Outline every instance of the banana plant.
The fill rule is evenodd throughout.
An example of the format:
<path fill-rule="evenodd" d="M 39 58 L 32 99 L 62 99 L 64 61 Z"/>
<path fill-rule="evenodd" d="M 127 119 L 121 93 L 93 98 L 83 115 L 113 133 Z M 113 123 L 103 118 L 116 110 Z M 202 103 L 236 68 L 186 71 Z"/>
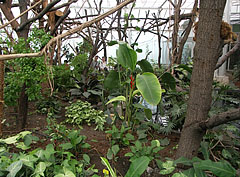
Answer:
<path fill-rule="evenodd" d="M 136 51 L 131 48 L 127 43 L 121 41 L 118 42 L 119 46 L 117 53 L 117 60 L 118 66 L 120 65 L 125 69 L 127 77 L 125 79 L 129 81 L 122 82 L 126 84 L 122 84 L 121 77 L 120 67 L 118 67 L 118 71 L 111 71 L 105 80 L 105 88 L 112 88 L 114 87 L 113 83 L 116 83 L 117 79 L 119 82 L 119 84 L 115 84 L 115 87 L 124 86 L 125 88 L 125 96 L 121 95 L 109 100 L 106 104 L 119 101 L 125 102 L 126 108 L 125 116 L 125 120 L 128 121 L 128 125 L 132 121 L 133 107 L 132 99 L 136 94 L 140 94 L 149 104 L 153 105 L 157 105 L 161 100 L 162 91 L 161 86 L 157 77 L 153 74 L 153 70 L 150 63 L 146 59 L 137 62 L 137 55 Z M 142 71 L 147 71 L 149 72 L 144 72 L 140 74 L 134 75 L 136 69 L 137 63 L 142 69 Z"/>

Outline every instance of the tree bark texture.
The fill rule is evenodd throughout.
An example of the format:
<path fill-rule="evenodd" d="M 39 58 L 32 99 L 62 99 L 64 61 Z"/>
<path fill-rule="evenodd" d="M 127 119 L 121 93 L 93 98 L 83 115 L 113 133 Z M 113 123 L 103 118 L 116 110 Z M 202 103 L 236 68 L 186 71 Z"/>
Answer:
<path fill-rule="evenodd" d="M 200 144 L 203 137 L 206 131 L 200 131 L 198 124 L 200 122 L 207 120 L 209 111 L 211 106 L 212 96 L 211 98 L 212 89 L 212 85 L 214 73 L 220 50 L 222 46 L 222 41 L 220 37 L 220 30 L 224 8 L 227 0 L 200 0 L 200 8 L 199 25 L 197 37 L 196 45 L 194 49 L 194 63 L 190 86 L 190 93 L 188 103 L 187 113 L 184 125 L 179 144 L 179 147 L 176 156 L 176 158 L 183 156 L 191 159 L 192 157 L 197 155 Z"/>
<path fill-rule="evenodd" d="M 18 119 L 16 123 L 17 123 L 17 128 L 19 128 L 24 129 L 27 121 L 28 107 L 28 96 L 26 92 L 26 87 L 27 89 L 26 83 L 24 83 L 21 90 L 19 99 L 18 108 Z M 29 24 L 23 27 L 21 31 L 19 31 L 19 38 L 21 37 L 27 40 L 30 26 Z M 27 10 L 27 2 L 24 0 L 19 0 L 19 5 L 20 11 L 21 13 Z M 21 17 L 21 24 L 25 23 L 28 19 L 28 12 Z M 28 47 L 30 46 L 25 46 Z"/>
<path fill-rule="evenodd" d="M 4 107 L 4 61 L 0 61 L 0 138 L 2 135 L 2 123 L 4 112 L 3 113 L 4 109 L 3 111 Z"/>

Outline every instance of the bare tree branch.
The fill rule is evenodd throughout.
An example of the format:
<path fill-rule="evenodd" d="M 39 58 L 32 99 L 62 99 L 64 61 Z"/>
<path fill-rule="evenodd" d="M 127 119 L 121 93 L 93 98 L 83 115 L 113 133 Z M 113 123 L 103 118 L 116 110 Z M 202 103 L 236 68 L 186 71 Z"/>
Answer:
<path fill-rule="evenodd" d="M 234 47 L 220 58 L 217 63 L 216 66 L 215 70 L 222 66 L 223 63 L 233 54 L 238 50 L 240 49 L 240 35 L 238 35 L 238 39 L 237 42 Z"/>
<path fill-rule="evenodd" d="M 16 20 L 32 9 L 36 7 L 36 6 L 42 2 L 42 0 L 38 2 L 25 11 L 15 18 L 11 20 L 3 25 L 0 26 L 0 30 L 1 29 L 12 23 L 12 22 Z"/>
<path fill-rule="evenodd" d="M 83 24 L 72 29 L 51 39 L 48 43 L 41 51 L 42 52 L 35 53 L 19 54 L 1 55 L 0 57 L 0 61 L 6 60 L 17 59 L 15 58 L 32 57 L 39 57 L 46 53 L 47 49 L 49 49 L 52 44 L 58 40 L 59 40 L 67 36 L 69 36 L 73 34 L 81 31 L 85 28 L 92 25 L 93 24 L 100 21 L 101 20 L 113 13 L 119 10 L 128 4 L 134 1 L 135 0 L 127 0 L 113 8 L 107 12 L 95 18 L 90 21 L 83 23 Z"/>
<path fill-rule="evenodd" d="M 53 1 L 47 5 L 47 7 L 42 10 L 38 15 L 32 18 L 28 19 L 29 20 L 19 26 L 16 30 L 16 31 L 20 31 L 27 25 L 32 22 L 36 21 L 36 20 L 41 18 L 48 12 L 49 12 L 50 9 L 56 4 L 62 0 L 55 0 Z"/>
<path fill-rule="evenodd" d="M 76 3 L 78 1 L 76 0 L 72 0 L 68 2 L 55 7 L 50 9 L 49 12 L 55 11 L 66 6 L 70 6 L 72 3 Z"/>
<path fill-rule="evenodd" d="M 215 127 L 226 123 L 232 121 L 236 120 L 240 120 L 240 108 L 236 108 L 238 109 L 233 109 L 226 112 L 221 113 L 214 116 L 208 119 L 207 121 L 199 123 L 198 125 L 202 130 L 211 129 Z"/>

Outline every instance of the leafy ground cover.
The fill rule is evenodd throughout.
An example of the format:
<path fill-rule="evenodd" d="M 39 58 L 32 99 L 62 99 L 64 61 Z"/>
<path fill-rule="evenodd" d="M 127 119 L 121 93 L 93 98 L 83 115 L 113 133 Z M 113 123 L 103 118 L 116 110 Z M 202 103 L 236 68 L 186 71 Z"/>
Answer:
<path fill-rule="evenodd" d="M 74 139 L 80 136 L 86 136 L 85 143 L 88 143 L 92 148 L 85 148 L 82 152 L 74 149 L 75 152 L 79 152 L 82 154 L 87 154 L 90 159 L 90 164 L 95 164 L 94 169 L 98 169 L 97 175 L 104 176 L 103 171 L 107 167 L 101 162 L 101 157 L 108 158 L 110 163 L 114 169 L 116 169 L 117 174 L 123 176 L 127 173 L 130 163 L 129 159 L 133 157 L 126 156 L 125 154 L 131 154 L 133 149 L 129 145 L 135 146 L 135 143 L 128 143 L 125 145 L 121 145 L 121 143 L 114 143 L 120 145 L 120 148 L 112 158 L 109 158 L 109 150 L 112 145 L 112 135 L 106 132 L 111 130 L 112 130 L 110 125 L 105 127 L 106 133 L 105 131 L 96 130 L 96 126 L 92 125 L 90 126 L 85 124 L 80 129 L 75 127 L 80 133 Z M 53 132 L 48 134 L 49 128 L 46 114 L 43 114 L 36 110 L 35 103 L 32 102 L 30 107 L 29 116 L 29 120 L 26 126 L 26 131 L 31 131 L 33 136 L 37 136 L 40 140 L 30 145 L 31 148 L 25 151 L 16 147 L 11 144 L 10 153 L 26 153 L 38 148 L 45 149 L 55 142 L 55 146 L 59 146 L 66 148 L 66 152 L 71 147 L 67 147 L 68 144 L 60 145 L 61 140 L 56 138 L 53 142 L 51 140 L 54 136 Z M 176 150 L 177 144 L 179 138 L 179 134 L 174 134 L 166 135 L 154 133 L 150 135 L 152 136 L 147 136 L 148 142 L 154 141 L 154 139 L 163 140 L 165 139 L 166 141 L 163 149 L 157 152 L 162 158 L 166 157 L 170 158 L 173 157 Z M 16 131 L 17 128 L 15 122 L 15 116 L 13 110 L 9 108 L 5 110 L 5 117 L 8 117 L 4 124 L 3 130 L 4 134 L 4 137 L 8 137 L 11 135 L 15 135 L 20 132 Z M 67 119 L 65 116 L 65 108 L 68 104 L 68 102 L 61 101 L 62 108 L 60 112 L 57 116 L 56 123 L 52 129 L 56 128 L 55 131 L 64 131 L 59 124 Z M 70 129 L 74 128 L 72 124 L 67 124 L 67 129 L 72 130 Z M 77 158 L 82 159 L 80 154 L 75 154 Z M 120 132 L 120 121 L 117 125 Z M 148 173 L 146 172 L 142 175 L 147 177 Z M 133 134 L 134 138 L 137 139 L 137 134 Z M 156 166 L 156 164 L 151 164 L 152 167 Z M 143 153 L 146 151 L 142 148 Z M 126 132 L 131 132 L 127 130 Z"/>

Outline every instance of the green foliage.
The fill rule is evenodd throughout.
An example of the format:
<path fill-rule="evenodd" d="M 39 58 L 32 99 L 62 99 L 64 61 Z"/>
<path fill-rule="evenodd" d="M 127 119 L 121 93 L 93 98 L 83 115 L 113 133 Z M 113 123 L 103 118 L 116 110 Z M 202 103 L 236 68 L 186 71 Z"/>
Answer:
<path fill-rule="evenodd" d="M 90 157 L 86 154 L 82 154 L 82 150 L 91 146 L 87 143 L 85 143 L 86 136 L 80 135 L 80 130 L 70 130 L 65 127 L 64 130 L 61 126 L 57 126 L 60 128 L 59 131 L 56 129 L 50 129 L 48 133 L 52 136 L 54 141 L 57 145 L 52 144 L 48 144 L 45 149 L 38 148 L 28 152 L 24 151 L 19 153 L 11 153 L 5 148 L 5 144 L 12 145 L 18 147 L 18 144 L 24 141 L 25 146 L 30 147 L 31 142 L 37 139 L 33 136 L 29 136 L 32 132 L 25 131 L 18 134 L 9 138 L 0 140 L 0 176 L 14 176 L 18 177 L 23 176 L 34 176 L 38 177 L 43 176 L 53 177 L 58 176 L 73 176 L 77 177 L 84 176 L 90 176 L 97 171 L 94 166 L 90 166 Z M 73 155 L 76 154 L 77 156 Z"/>
<path fill-rule="evenodd" d="M 81 125 L 85 123 L 86 123 L 90 126 L 93 122 L 96 126 L 96 128 L 94 129 L 103 130 L 104 128 L 104 124 L 106 121 L 106 115 L 104 115 L 103 111 L 101 111 L 93 109 L 90 103 L 81 101 L 80 100 L 75 103 L 72 104 L 68 107 L 66 107 L 66 118 L 67 116 L 66 122 L 69 123 L 77 125 Z"/>
<path fill-rule="evenodd" d="M 165 148 L 160 146 L 160 142 L 157 140 L 153 140 L 151 141 L 151 145 L 146 145 L 146 143 L 141 143 L 138 139 L 135 143 L 135 146 L 130 146 L 131 152 L 125 154 L 125 156 L 126 156 L 130 157 L 130 161 L 132 162 L 136 159 L 143 156 L 147 156 L 150 160 L 154 160 L 153 159 L 158 157 L 158 152 L 163 149 Z"/>
<path fill-rule="evenodd" d="M 76 157 L 72 153 L 65 150 L 56 150 L 52 144 L 48 144 L 45 149 L 36 149 L 30 152 L 23 154 L 25 153 L 14 154 L 13 158 L 7 152 L 0 157 L 0 176 L 7 176 L 9 177 L 14 176 L 34 176 L 38 177 L 43 176 L 53 177 L 58 176 L 88 176 L 92 174 L 97 171 L 93 167 L 86 168 L 90 165 L 89 162 L 89 158 L 87 155 L 83 155 L 82 160 L 76 160 Z"/>
<path fill-rule="evenodd" d="M 226 177 L 224 176 L 235 177 L 236 175 L 236 170 L 226 161 L 224 161 L 214 162 L 208 159 L 209 160 L 202 160 L 196 157 L 195 157 L 191 160 L 189 160 L 182 157 L 174 161 L 174 165 L 179 164 L 183 164 L 189 166 L 190 166 L 194 167 L 188 170 L 182 172 L 189 177 L 200 176 L 207 176 L 205 172 L 209 171 L 213 174 L 219 177 Z"/>
<path fill-rule="evenodd" d="M 53 96 L 46 98 L 41 98 L 36 104 L 38 114 L 39 113 L 46 114 L 50 113 L 55 114 L 59 113 L 61 109 L 60 102 L 55 98 Z"/>
<path fill-rule="evenodd" d="M 139 68 L 136 68 L 137 60 L 137 55 L 136 51 L 132 49 L 129 45 L 121 41 L 122 42 L 118 42 L 119 46 L 117 51 L 118 73 L 112 74 L 112 73 L 108 75 L 107 80 L 105 87 L 108 87 L 110 90 L 110 81 L 116 81 L 118 76 L 120 88 L 120 92 L 126 96 L 117 96 L 116 98 L 112 98 L 107 104 L 112 102 L 119 101 L 125 101 L 126 107 L 125 114 L 125 120 L 128 121 L 129 126 L 131 122 L 134 121 L 134 115 L 136 112 L 136 107 L 133 106 L 133 99 L 136 94 L 141 93 L 144 98 L 151 104 L 155 105 L 159 103 L 161 99 L 161 94 L 162 92 L 160 84 L 156 76 L 152 73 L 144 73 L 141 75 L 137 75 L 136 79 L 135 81 L 135 76 L 138 72 L 142 72 Z M 153 70 L 149 62 L 145 61 L 141 61 L 139 64 L 143 69 L 142 71 L 148 71 L 152 72 Z M 112 42 L 113 46 L 117 42 Z M 136 85 L 139 90 L 136 91 Z"/>
<path fill-rule="evenodd" d="M 17 104 L 16 100 L 19 98 L 19 94 L 24 83 L 26 84 L 26 92 L 30 101 L 38 99 L 41 97 L 41 82 L 45 81 L 45 76 L 47 71 L 46 67 L 44 63 L 44 57 L 36 57 L 32 58 L 21 58 L 6 62 L 7 68 L 11 68 L 11 72 L 7 72 L 5 77 L 4 100 L 7 105 L 15 105 Z M 50 35 L 46 34 L 43 30 L 39 30 L 34 28 L 26 42 L 23 38 L 20 38 L 16 44 L 8 43 L 9 45 L 8 47 L 13 49 L 15 53 L 23 53 L 38 52 L 41 48 L 43 46 L 51 39 Z"/>
<path fill-rule="evenodd" d="M 117 53 L 117 59 L 118 63 L 120 63 L 123 67 L 128 68 L 129 68 L 133 71 L 135 69 L 137 61 L 137 55 L 135 51 L 127 44 L 123 42 L 119 42 L 119 47 Z"/>
<path fill-rule="evenodd" d="M 142 174 L 147 168 L 150 161 L 151 160 L 147 157 L 145 156 L 141 156 L 143 157 L 140 157 L 134 160 L 131 164 L 125 176 L 126 177 L 138 177 L 142 175 Z M 109 170 L 112 177 L 117 177 L 117 176 L 116 172 L 115 172 L 106 158 L 102 157 L 101 158 L 101 159 L 103 163 L 108 169 Z"/>
<path fill-rule="evenodd" d="M 136 85 L 138 89 L 141 93 L 143 97 L 148 103 L 152 105 L 156 105 L 160 102 L 162 93 L 161 87 L 159 82 L 157 78 L 154 74 L 150 73 L 144 73 L 141 75 L 137 75 L 136 80 Z"/>
<path fill-rule="evenodd" d="M 113 160 L 117 161 L 117 154 L 119 151 L 120 150 L 119 145 L 113 145 L 113 146 L 109 148 L 107 154 L 107 158 L 110 160 L 115 159 Z"/>
<path fill-rule="evenodd" d="M 73 74 L 73 78 L 74 76 L 77 80 L 81 80 L 81 74 L 82 74 L 84 69 L 87 65 L 88 59 L 88 54 L 86 53 L 82 53 L 84 54 L 79 54 L 73 58 L 73 59 L 70 64 L 70 66 L 72 66 L 74 68 L 72 72 Z"/>
<path fill-rule="evenodd" d="M 134 136 L 130 133 L 127 132 L 132 128 L 130 127 L 125 127 L 123 124 L 119 130 L 114 124 L 111 129 L 107 131 L 105 131 L 105 133 L 110 134 L 111 140 L 111 144 L 113 145 L 117 144 L 121 146 L 129 146 L 131 141 L 135 140 L 134 139 Z"/>
<path fill-rule="evenodd" d="M 142 60 L 137 62 L 137 63 L 141 68 L 143 72 L 147 72 L 154 73 L 152 65 L 145 59 Z"/>
<path fill-rule="evenodd" d="M 33 136 L 32 137 L 31 132 L 27 131 L 22 131 L 24 132 L 21 132 L 14 136 L 12 136 L 8 138 L 4 139 L 0 139 L 0 146 L 1 144 L 4 145 L 2 148 L 7 146 L 5 145 L 11 145 L 11 144 L 16 146 L 16 148 L 21 148 L 19 149 L 25 150 L 29 149 L 31 144 L 34 143 L 39 140 L 39 138 L 35 136 Z M 1 149 L 1 145 L 0 147 Z"/>
<path fill-rule="evenodd" d="M 141 176 L 143 172 L 147 169 L 148 165 L 151 160 L 146 156 L 142 156 L 142 157 L 137 158 L 134 160 L 132 162 L 127 173 L 126 173 L 125 177 L 137 177 Z"/>
<path fill-rule="evenodd" d="M 72 78 L 72 73 L 70 69 L 70 67 L 69 65 L 64 63 L 65 64 L 54 66 L 53 67 L 54 84 L 56 90 L 57 89 L 61 91 L 65 91 L 70 88 L 73 87 L 74 83 L 73 79 Z"/>

